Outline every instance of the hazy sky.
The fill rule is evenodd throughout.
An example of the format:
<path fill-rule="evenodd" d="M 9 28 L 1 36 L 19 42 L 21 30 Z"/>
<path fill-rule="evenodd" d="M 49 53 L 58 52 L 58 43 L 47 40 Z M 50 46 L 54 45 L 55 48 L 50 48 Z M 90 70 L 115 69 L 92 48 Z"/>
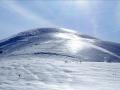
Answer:
<path fill-rule="evenodd" d="M 76 30 L 80 32 L 81 33 L 86 34 L 97 37 L 103 40 L 107 40 L 120 43 L 120 0 L 72 0 L 74 1 L 70 0 L 0 0 L 0 39 L 3 39 L 11 36 L 19 32 L 31 29 L 45 27 L 55 27 L 66 28 Z"/>

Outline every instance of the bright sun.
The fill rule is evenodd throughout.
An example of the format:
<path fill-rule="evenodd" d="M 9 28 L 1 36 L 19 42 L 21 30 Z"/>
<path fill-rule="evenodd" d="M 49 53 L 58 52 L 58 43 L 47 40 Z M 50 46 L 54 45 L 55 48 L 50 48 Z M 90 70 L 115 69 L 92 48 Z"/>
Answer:
<path fill-rule="evenodd" d="M 79 0 L 75 2 L 77 3 L 76 4 L 80 6 L 81 9 L 87 9 L 89 6 L 89 1 L 87 0 Z"/>

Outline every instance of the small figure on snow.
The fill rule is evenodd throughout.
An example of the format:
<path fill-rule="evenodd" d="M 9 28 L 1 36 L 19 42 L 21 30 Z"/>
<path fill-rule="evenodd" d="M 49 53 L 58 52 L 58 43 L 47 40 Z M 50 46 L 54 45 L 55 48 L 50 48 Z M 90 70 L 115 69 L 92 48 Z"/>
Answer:
<path fill-rule="evenodd" d="M 18 74 L 19 78 L 21 77 L 21 74 Z"/>
<path fill-rule="evenodd" d="M 65 59 L 65 63 L 68 63 L 67 59 L 66 61 Z"/>
<path fill-rule="evenodd" d="M 81 59 L 80 62 L 79 60 L 80 64 L 82 63 Z"/>

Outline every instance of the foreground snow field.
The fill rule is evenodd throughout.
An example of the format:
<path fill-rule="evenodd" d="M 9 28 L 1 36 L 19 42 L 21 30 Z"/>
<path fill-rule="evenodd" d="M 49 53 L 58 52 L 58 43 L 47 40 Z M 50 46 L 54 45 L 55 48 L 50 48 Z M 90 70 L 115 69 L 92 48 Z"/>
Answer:
<path fill-rule="evenodd" d="M 13 56 L 15 57 L 9 57 L 5 59 L 1 59 L 0 64 L 0 90 L 119 90 L 120 88 L 120 63 L 116 63 L 98 62 L 85 62 L 73 61 L 72 59 L 64 58 L 46 57 L 28 56 L 22 56 L 22 58 L 18 56 Z"/>

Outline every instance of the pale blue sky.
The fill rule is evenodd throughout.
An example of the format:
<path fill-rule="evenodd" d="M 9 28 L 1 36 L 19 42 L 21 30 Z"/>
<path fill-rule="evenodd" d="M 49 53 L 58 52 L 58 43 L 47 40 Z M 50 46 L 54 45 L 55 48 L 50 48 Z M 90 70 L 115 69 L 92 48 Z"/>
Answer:
<path fill-rule="evenodd" d="M 89 35 L 94 36 L 103 40 L 106 40 L 120 43 L 120 1 L 118 0 L 71 0 L 0 0 L 0 39 L 3 39 L 11 36 L 18 33 L 19 32 L 31 29 L 45 27 L 55 27 L 66 28 L 76 30 L 80 32 L 81 33 Z"/>

